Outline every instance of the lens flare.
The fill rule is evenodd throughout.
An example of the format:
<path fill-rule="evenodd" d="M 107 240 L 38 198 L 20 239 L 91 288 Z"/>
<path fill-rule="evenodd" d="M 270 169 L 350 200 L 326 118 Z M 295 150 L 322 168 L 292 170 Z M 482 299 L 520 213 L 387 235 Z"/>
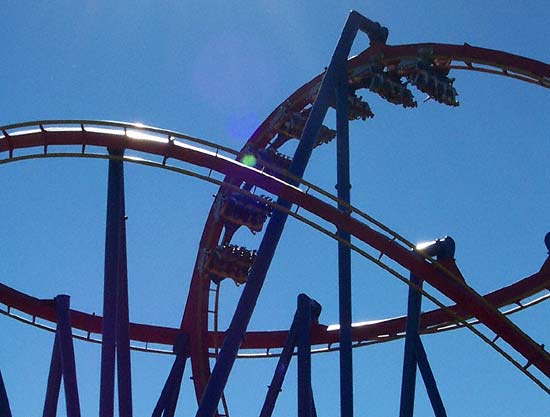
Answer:
<path fill-rule="evenodd" d="M 248 154 L 246 155 L 244 155 L 241 161 L 244 165 L 251 167 L 254 167 L 256 164 L 256 158 L 254 155 Z"/>

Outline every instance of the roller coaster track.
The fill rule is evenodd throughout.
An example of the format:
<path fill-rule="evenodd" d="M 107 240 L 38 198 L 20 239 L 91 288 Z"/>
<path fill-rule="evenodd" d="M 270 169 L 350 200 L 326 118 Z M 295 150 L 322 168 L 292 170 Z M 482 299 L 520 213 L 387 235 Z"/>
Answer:
<path fill-rule="evenodd" d="M 548 259 L 538 272 L 511 285 L 497 290 L 482 297 L 464 282 L 454 262 L 444 264 L 429 258 L 420 258 L 412 254 L 413 244 L 355 208 L 350 208 L 351 214 L 338 211 L 333 204 L 336 198 L 312 185 L 302 181 L 300 186 L 294 186 L 287 182 L 288 174 L 284 172 L 278 177 L 240 162 L 245 154 L 270 147 L 277 151 L 273 140 L 281 126 L 295 113 L 305 110 L 315 98 L 324 74 L 320 74 L 295 92 L 272 112 L 258 128 L 239 153 L 209 142 L 165 130 L 123 123 L 82 120 L 63 120 L 32 122 L 0 127 L 0 155 L 7 155 L 1 163 L 41 157 L 71 156 L 109 158 L 106 153 L 90 153 L 88 149 L 131 151 L 151 158 L 124 156 L 123 160 L 176 171 L 218 184 L 221 192 L 227 189 L 247 194 L 251 185 L 292 202 L 296 208 L 291 214 L 314 227 L 314 222 L 297 214 L 297 209 L 310 213 L 352 234 L 365 247 L 355 249 L 394 275 L 403 276 L 395 267 L 422 277 L 435 288 L 455 302 L 454 306 L 441 308 L 422 314 L 422 332 L 439 332 L 481 322 L 525 359 L 526 367 L 533 366 L 546 376 L 550 376 L 550 356 L 547 351 L 511 322 L 506 315 L 547 299 L 550 285 L 550 267 Z M 503 52 L 464 45 L 414 44 L 401 46 L 379 45 L 373 46 L 349 61 L 350 76 L 364 73 L 363 69 L 374 62 L 388 70 L 408 60 L 421 59 L 427 55 L 451 69 L 485 72 L 513 78 L 550 88 L 550 66 L 541 62 Z M 201 240 L 180 329 L 133 323 L 129 326 L 132 341 L 144 343 L 143 350 L 162 351 L 148 345 L 172 345 L 177 334 L 184 332 L 191 335 L 191 357 L 196 395 L 200 398 L 210 374 L 209 359 L 224 333 L 209 331 L 208 320 L 209 280 L 201 270 L 202 254 L 218 245 L 224 227 L 212 207 Z M 55 323 L 55 314 L 52 302 L 35 298 L 1 284 L 0 300 L 6 307 L 3 313 L 44 328 L 52 327 L 36 319 Z M 352 331 L 356 346 L 396 339 L 405 335 L 405 317 L 356 325 Z M 257 350 L 251 356 L 268 356 L 284 344 L 286 331 L 249 331 L 240 349 Z M 75 333 L 75 337 L 99 342 L 101 331 L 101 317 L 72 309 L 72 326 L 84 334 Z M 318 351 L 330 351 L 338 340 L 338 330 L 331 326 L 316 325 L 313 331 L 312 342 L 319 347 Z M 65 147 L 72 149 L 78 148 L 79 152 L 56 152 Z M 40 148 L 41 152 L 30 154 L 28 149 Z M 382 258 L 391 260 L 395 266 L 382 262 Z M 187 163 L 198 169 L 191 172 Z M 508 308 L 504 313 L 498 310 Z"/>
<path fill-rule="evenodd" d="M 540 271 L 513 284 L 484 295 L 485 299 L 498 309 L 507 308 L 502 314 L 510 315 L 530 308 L 550 298 L 548 287 L 550 281 L 548 260 Z M 55 312 L 52 300 L 39 299 L 16 290 L 4 284 L 0 284 L 0 302 L 6 306 L 0 313 L 48 331 L 55 332 Z M 174 339 L 181 332 L 179 328 L 157 326 L 139 323 L 130 323 L 130 339 L 135 342 L 131 348 L 140 351 L 173 355 L 172 347 Z M 401 317 L 354 324 L 353 335 L 356 348 L 374 343 L 383 343 L 404 337 L 406 319 Z M 242 350 L 256 350 L 256 352 L 239 354 L 241 358 L 257 358 L 278 356 L 278 349 L 282 348 L 289 331 L 250 331 L 242 345 Z M 71 309 L 72 326 L 75 331 L 73 335 L 76 339 L 97 343 L 101 343 L 102 316 Z M 437 333 L 465 327 L 443 308 L 424 313 L 422 321 L 422 333 Z M 332 345 L 338 342 L 337 325 L 328 325 L 316 324 L 313 328 L 314 337 L 312 343 L 319 347 L 312 352 L 319 353 L 336 350 Z M 217 333 L 210 330 L 208 338 L 210 347 L 215 347 L 217 343 L 214 338 L 223 339 L 223 332 Z M 461 318 L 475 324 L 480 322 L 466 315 Z"/>
<path fill-rule="evenodd" d="M 428 53 L 433 61 L 443 62 L 448 68 L 489 73 L 517 79 L 547 88 L 550 86 L 550 66 L 544 63 L 504 52 L 464 45 L 424 43 L 398 46 L 376 44 L 350 60 L 348 66 L 350 77 L 375 62 L 386 69 L 408 60 L 421 59 Z M 292 114 L 301 111 L 311 105 L 315 99 L 324 75 L 320 74 L 297 90 L 275 109 L 253 134 L 241 152 L 241 157 L 254 150 L 268 147 L 274 144 L 273 140 L 279 129 Z M 208 294 L 202 286 L 205 280 L 199 271 L 199 264 L 196 264 L 181 326 L 197 324 L 194 334 L 195 352 L 205 351 L 204 340 L 207 335 L 205 328 L 207 304 L 204 300 Z M 206 249 L 212 248 L 218 241 L 223 227 L 214 217 L 212 210 L 208 218 L 200 244 L 199 254 Z M 205 356 L 196 355 L 193 364 L 196 392 L 202 393 L 209 376 L 209 365 Z M 236 184 L 229 176 L 225 183 Z M 374 245 L 383 254 L 388 254 L 385 250 Z M 199 301 L 196 297 L 202 297 L 203 301 Z M 539 354 L 544 354 L 538 346 Z"/>

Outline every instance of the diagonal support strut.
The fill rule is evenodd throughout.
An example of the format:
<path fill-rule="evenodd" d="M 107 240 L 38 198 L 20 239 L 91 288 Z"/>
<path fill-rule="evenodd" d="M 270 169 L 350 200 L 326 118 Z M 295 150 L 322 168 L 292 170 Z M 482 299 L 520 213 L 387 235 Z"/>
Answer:
<path fill-rule="evenodd" d="M 269 267 L 289 214 L 283 211 L 274 212 L 266 227 L 265 233 L 258 250 L 256 259 L 251 270 L 223 342 L 219 355 L 210 377 L 196 414 L 197 417 L 212 417 L 215 413 L 253 312 Z M 352 10 L 347 20 L 322 82 L 317 96 L 305 125 L 289 170 L 294 177 L 301 178 L 304 173 L 313 149 L 320 128 L 331 102 L 334 102 L 335 89 L 340 63 L 347 61 L 352 45 L 358 30 L 365 31 L 373 43 L 386 41 L 388 31 L 377 23 L 370 21 Z M 288 210 L 292 204 L 279 197 L 277 204 Z"/>

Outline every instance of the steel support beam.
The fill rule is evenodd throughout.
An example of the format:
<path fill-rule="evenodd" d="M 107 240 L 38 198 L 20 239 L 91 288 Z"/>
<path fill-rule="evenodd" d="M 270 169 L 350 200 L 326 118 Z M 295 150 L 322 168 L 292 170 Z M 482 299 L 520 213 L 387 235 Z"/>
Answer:
<path fill-rule="evenodd" d="M 189 356 L 187 335 L 182 334 L 177 338 L 173 348 L 173 350 L 176 355 L 174 362 L 158 401 L 152 413 L 152 417 L 172 417 L 174 416 L 183 376 L 187 359 Z"/>
<path fill-rule="evenodd" d="M 274 409 L 277 398 L 282 389 L 282 385 L 292 357 L 296 343 L 296 338 L 299 326 L 299 317 L 298 312 L 296 312 L 282 351 L 277 363 L 275 371 L 267 392 L 265 400 L 260 413 L 260 417 L 271 417 Z"/>
<path fill-rule="evenodd" d="M 57 320 L 57 326 L 56 339 L 58 343 L 61 361 L 61 365 L 66 405 L 67 417 L 80 417 L 80 408 L 78 390 L 72 332 L 70 320 L 70 297 L 67 295 L 59 295 L 55 297 Z"/>
<path fill-rule="evenodd" d="M 283 349 L 280 356 L 259 417 L 271 417 L 278 396 L 281 391 L 282 385 L 288 369 L 295 347 L 298 346 L 298 372 L 299 390 L 298 397 L 306 398 L 310 397 L 310 406 L 301 404 L 299 398 L 299 409 L 304 406 L 307 410 L 311 409 L 311 416 L 316 417 L 316 412 L 311 383 L 310 358 L 309 361 L 309 368 L 307 356 L 311 348 L 311 329 L 312 321 L 318 321 L 321 310 L 321 305 L 304 294 L 299 294 L 297 302 L 297 309 L 295 314 Z M 297 415 L 301 416 L 300 411 Z M 307 374 L 309 371 L 309 379 Z"/>
<path fill-rule="evenodd" d="M 432 371 L 422 342 L 418 335 L 416 346 L 416 357 L 421 374 L 433 409 L 435 417 L 447 417 L 446 411 L 439 392 L 435 378 Z"/>
<path fill-rule="evenodd" d="M 59 349 L 59 337 L 56 331 L 52 353 L 49 373 L 48 377 L 46 394 L 43 412 L 43 417 L 55 417 L 57 413 L 58 402 L 61 383 L 62 376 L 61 357 Z"/>
<path fill-rule="evenodd" d="M 338 227 L 337 234 L 339 239 L 338 243 L 339 318 L 340 332 L 339 349 L 340 371 L 340 404 L 342 417 L 353 417 L 353 373 L 352 350 L 352 294 L 351 271 L 351 235 Z M 343 203 L 350 204 L 350 171 L 349 126 L 348 115 L 349 111 L 348 90 L 347 59 L 338 64 L 335 94 L 336 98 L 337 148 L 337 195 L 339 200 L 338 209 L 345 212 L 350 210 Z"/>
<path fill-rule="evenodd" d="M 70 297 L 67 295 L 59 295 L 54 298 L 56 314 L 57 325 L 48 379 L 46 395 L 43 412 L 43 417 L 56 417 L 61 381 L 63 379 L 66 407 L 66 413 L 67 417 L 80 417 L 80 407 L 77 380 L 74 350 L 72 335 L 72 329 L 70 319 Z"/>
<path fill-rule="evenodd" d="M 123 162 L 119 159 L 110 159 L 109 164 L 106 229 L 104 290 L 102 334 L 101 376 L 99 416 L 104 417 L 114 417 L 114 398 L 115 362 L 117 362 L 119 411 L 120 417 L 131 417 L 132 410 L 130 360 L 128 330 L 128 293 L 126 255 L 124 179 Z M 122 157 L 123 151 L 108 151 L 113 158 Z"/>
<path fill-rule="evenodd" d="M 0 416 L 7 417 L 12 417 L 11 409 L 9 403 L 9 401 L 6 388 L 3 379 L 1 371 L 0 372 Z"/>
<path fill-rule="evenodd" d="M 352 11 L 344 28 L 335 55 L 339 54 L 338 59 L 334 62 L 334 89 L 336 108 L 337 138 L 337 185 L 338 209 L 344 212 L 349 212 L 351 182 L 350 180 L 349 119 L 349 89 L 347 57 L 359 29 L 367 34 L 371 42 L 385 42 L 389 32 L 377 23 L 371 21 L 357 13 Z M 337 235 L 339 239 L 338 246 L 339 321 L 340 330 L 339 349 L 340 373 L 340 401 L 341 417 L 353 417 L 354 412 L 353 393 L 353 364 L 352 341 L 352 298 L 350 233 L 338 228 Z"/>
<path fill-rule="evenodd" d="M 418 336 L 419 330 L 422 295 L 416 288 L 409 287 L 408 296 L 408 305 L 403 369 L 401 394 L 400 417 L 413 417 L 415 395 L 417 363 L 416 354 L 417 345 L 420 340 Z M 422 289 L 422 281 L 412 273 L 410 275 L 410 283 Z"/>
<path fill-rule="evenodd" d="M 419 334 L 422 297 L 421 291 L 423 283 L 422 279 L 411 273 L 410 278 L 411 286 L 409 287 L 407 320 L 402 381 L 400 411 L 400 417 L 412 417 L 414 413 L 414 406 L 416 383 L 416 375 L 417 365 L 420 370 L 436 417 L 446 417 L 445 410 Z M 417 247 L 416 251 L 424 256 L 435 257 L 440 261 L 454 257 L 455 244 L 452 238 L 447 237 Z"/>
<path fill-rule="evenodd" d="M 317 417 L 316 407 L 315 405 L 315 401 L 314 399 L 312 386 L 310 386 L 311 403 L 312 411 L 312 417 Z"/>
<path fill-rule="evenodd" d="M 122 190 L 121 201 L 121 215 L 123 219 L 121 222 L 120 241 L 119 242 L 120 246 L 119 251 L 120 255 L 119 272 L 117 284 L 116 325 L 116 350 L 117 372 L 119 417 L 132 417 L 133 413 L 132 404 L 131 369 L 129 325 L 128 284 L 127 261 L 126 238 L 126 225 L 124 189 L 124 180 L 120 185 Z"/>
<path fill-rule="evenodd" d="M 299 316 L 299 329 L 297 335 L 297 360 L 298 364 L 297 369 L 298 393 L 298 417 L 312 417 L 312 395 L 311 372 L 311 299 L 304 294 L 299 294 L 297 302 L 297 313 Z"/>
<path fill-rule="evenodd" d="M 258 250 L 256 259 L 249 275 L 226 334 L 217 360 L 200 403 L 196 417 L 212 417 L 215 413 L 253 312 L 271 262 L 288 216 L 283 210 L 290 209 L 291 203 L 279 197 L 277 204 L 283 207 L 282 211 L 275 211 L 267 224 L 265 233 Z M 351 12 L 345 26 L 320 87 L 318 94 L 305 125 L 289 171 L 294 177 L 302 178 L 316 141 L 317 136 L 331 101 L 334 100 L 335 88 L 335 76 L 338 72 L 338 65 L 347 60 L 354 39 L 358 29 L 365 30 L 370 38 L 372 33 L 382 33 L 384 29 L 355 12 Z M 374 42 L 384 42 L 387 36 L 387 28 L 384 35 L 371 38 Z"/>

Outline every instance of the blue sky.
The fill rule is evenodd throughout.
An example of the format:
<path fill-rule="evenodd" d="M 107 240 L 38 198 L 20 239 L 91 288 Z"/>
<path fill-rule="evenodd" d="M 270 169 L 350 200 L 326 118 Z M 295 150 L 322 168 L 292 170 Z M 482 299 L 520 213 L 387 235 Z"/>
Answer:
<path fill-rule="evenodd" d="M 390 28 L 389 44 L 426 42 L 467 43 L 510 52 L 549 62 L 548 6 L 542 2 L 447 2 L 347 1 L 134 2 L 81 1 L 21 2 L 7 0 L 2 5 L 3 64 L 0 68 L 0 125 L 40 119 L 101 119 L 139 122 L 185 133 L 239 149 L 254 129 L 278 104 L 327 65 L 348 13 L 351 8 Z M 456 258 L 469 284 L 483 294 L 538 271 L 546 256 L 543 238 L 549 230 L 548 166 L 548 91 L 536 86 L 484 74 L 454 72 L 461 106 L 455 109 L 420 100 L 417 110 L 397 108 L 366 92 L 361 92 L 377 116 L 351 125 L 352 202 L 415 243 L 451 234 L 457 243 Z M 2 165 L 0 211 L 3 220 L 1 282 L 44 299 L 69 292 L 74 308 L 101 314 L 107 162 L 92 160 L 38 160 Z M 202 227 L 217 188 L 180 175 L 137 166 L 126 166 L 131 321 L 179 326 Z M 548 396 L 473 334 L 465 330 L 425 337 L 424 342 L 449 415 L 506 416 L 541 416 L 550 404 Z M 337 323 L 336 242 L 291 219 L 287 225 L 249 328 L 288 328 L 294 314 L 296 295 L 304 291 L 323 305 L 321 323 Z M 0 316 L 0 329 L 4 336 L 0 354 L 0 365 L 15 416 L 41 414 L 53 335 Z M 393 342 L 355 350 L 355 415 L 397 415 L 403 342 Z M 354 321 L 365 321 L 404 314 L 407 287 L 356 255 L 353 259 Z M 276 361 L 246 360 L 236 364 L 226 392 L 231 414 L 247 417 L 258 415 Z M 171 357 L 133 353 L 135 415 L 151 413 L 172 362 Z M 76 341 L 75 345 L 83 416 L 98 412 L 100 347 Z M 313 366 L 315 399 L 320 416 L 338 414 L 337 354 L 315 356 Z M 316 150 L 305 178 L 333 192 L 335 182 L 335 143 Z M 548 302 L 512 318 L 537 341 L 549 345 Z M 296 413 L 295 368 L 290 369 L 275 415 Z M 177 416 L 193 416 L 197 409 L 187 367 Z M 223 282 L 221 328 L 227 325 L 241 289 Z M 422 384 L 418 386 L 417 415 L 431 415 Z M 260 239 L 241 229 L 235 239 L 253 249 Z M 369 42 L 359 35 L 353 52 L 361 51 Z M 334 126 L 333 114 L 328 114 L 326 125 Z"/>

